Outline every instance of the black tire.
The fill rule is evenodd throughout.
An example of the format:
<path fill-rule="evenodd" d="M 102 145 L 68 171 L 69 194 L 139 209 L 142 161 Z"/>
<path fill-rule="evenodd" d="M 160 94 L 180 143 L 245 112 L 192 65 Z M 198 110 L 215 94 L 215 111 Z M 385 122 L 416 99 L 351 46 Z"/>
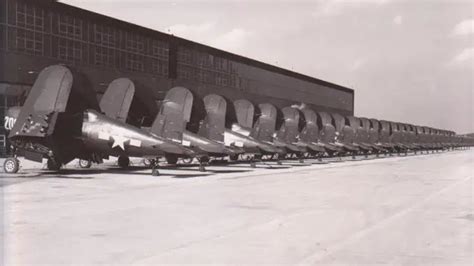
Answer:
<path fill-rule="evenodd" d="M 229 155 L 229 159 L 232 161 L 238 161 L 239 157 L 239 155 L 237 154 L 231 154 L 233 155 Z"/>
<path fill-rule="evenodd" d="M 168 164 L 172 164 L 173 165 L 177 164 L 178 158 L 176 155 L 165 155 L 165 158 Z"/>
<path fill-rule="evenodd" d="M 18 159 L 14 158 L 8 158 L 4 161 L 3 168 L 5 173 L 11 173 L 9 174 L 17 173 L 19 169 L 20 164 Z"/>
<path fill-rule="evenodd" d="M 86 160 L 80 159 L 79 162 L 79 167 L 85 169 L 87 169 L 91 167 L 92 166 L 92 162 L 90 160 Z"/>
<path fill-rule="evenodd" d="M 130 164 L 130 160 L 129 157 L 125 156 L 119 156 L 118 159 L 118 165 L 122 168 L 128 168 Z"/>
<path fill-rule="evenodd" d="M 59 171 L 61 167 L 61 163 L 60 165 L 56 160 L 52 158 L 48 158 L 47 163 L 47 169 L 51 171 Z"/>

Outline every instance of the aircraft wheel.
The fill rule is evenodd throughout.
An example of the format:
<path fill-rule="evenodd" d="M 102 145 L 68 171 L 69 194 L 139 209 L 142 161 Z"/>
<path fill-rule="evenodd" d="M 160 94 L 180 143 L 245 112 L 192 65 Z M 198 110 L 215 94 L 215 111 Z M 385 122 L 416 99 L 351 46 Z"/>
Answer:
<path fill-rule="evenodd" d="M 5 174 L 6 173 L 17 173 L 19 169 L 19 164 L 20 166 L 19 160 L 15 158 L 7 158 L 4 162 L 3 166 Z"/>
<path fill-rule="evenodd" d="M 230 160 L 233 161 L 237 161 L 239 159 L 239 155 L 237 154 L 233 154 L 229 156 Z"/>
<path fill-rule="evenodd" d="M 47 163 L 47 169 L 52 171 L 56 171 L 60 170 L 61 166 L 56 160 L 52 158 L 48 158 Z"/>
<path fill-rule="evenodd" d="M 87 169 L 85 168 L 90 168 L 92 166 L 92 162 L 90 160 L 86 160 L 80 159 L 79 162 L 79 167 L 82 168 Z"/>
<path fill-rule="evenodd" d="M 143 165 L 147 167 L 151 167 L 152 165 L 152 163 L 150 159 L 143 159 L 142 161 Z"/>
<path fill-rule="evenodd" d="M 182 162 L 185 164 L 191 164 L 193 162 L 194 158 L 182 158 Z"/>
<path fill-rule="evenodd" d="M 130 164 L 130 160 L 129 157 L 125 156 L 119 156 L 118 159 L 118 165 L 122 168 L 128 168 Z"/>

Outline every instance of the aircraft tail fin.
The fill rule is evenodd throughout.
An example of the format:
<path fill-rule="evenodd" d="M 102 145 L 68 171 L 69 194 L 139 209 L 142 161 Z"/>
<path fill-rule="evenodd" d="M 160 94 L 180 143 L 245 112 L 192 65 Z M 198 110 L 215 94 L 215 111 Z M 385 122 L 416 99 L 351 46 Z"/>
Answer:
<path fill-rule="evenodd" d="M 277 138 L 283 141 L 288 143 L 292 143 L 297 141 L 297 137 L 299 133 L 299 112 L 297 109 L 290 107 L 284 107 L 283 109 L 282 107 L 283 118 L 284 120 L 282 125 L 278 131 L 277 134 Z"/>
<path fill-rule="evenodd" d="M 124 122 L 126 122 L 130 108 L 135 92 L 135 88 L 134 84 L 130 79 L 126 78 L 118 78 L 111 82 L 108 87 L 101 99 L 100 104 L 100 108 L 108 117 Z"/>
<path fill-rule="evenodd" d="M 254 125 L 253 136 L 260 140 L 269 142 L 273 141 L 273 136 L 275 132 L 276 128 L 277 111 L 276 107 L 271 104 L 266 103 L 260 104 L 258 106 L 260 114 L 256 121 Z"/>
<path fill-rule="evenodd" d="M 152 133 L 162 137 L 168 138 L 177 141 L 182 141 L 182 135 L 186 127 L 186 124 L 190 121 L 193 102 L 193 95 L 189 90 L 183 87 L 175 87 L 169 90 L 152 125 L 151 130 Z"/>
<path fill-rule="evenodd" d="M 42 70 L 38 76 L 19 113 L 15 123 L 12 128 L 9 137 L 18 137 L 22 136 L 37 137 L 44 137 L 53 133 L 58 114 L 66 111 L 68 100 L 70 95 L 73 82 L 73 76 L 71 72 L 67 67 L 60 65 L 53 65 Z"/>
<path fill-rule="evenodd" d="M 249 101 L 244 99 L 240 99 L 235 101 L 234 102 L 235 113 L 237 121 L 237 122 L 240 126 L 251 129 L 253 126 L 253 121 L 255 112 L 255 108 L 253 104 Z"/>
<path fill-rule="evenodd" d="M 200 125 L 198 134 L 202 136 L 211 140 L 222 142 L 224 141 L 224 135 L 226 118 L 226 114 L 227 104 L 225 99 L 221 96 L 214 94 L 210 94 L 203 98 L 205 108 L 206 112 L 206 116 Z"/>
<path fill-rule="evenodd" d="M 319 130 L 318 124 L 317 117 L 316 113 L 312 110 L 308 108 L 305 108 L 300 111 L 304 114 L 303 115 L 305 120 L 305 125 L 300 134 L 300 139 L 303 141 L 310 143 L 317 142 L 319 137 Z"/>

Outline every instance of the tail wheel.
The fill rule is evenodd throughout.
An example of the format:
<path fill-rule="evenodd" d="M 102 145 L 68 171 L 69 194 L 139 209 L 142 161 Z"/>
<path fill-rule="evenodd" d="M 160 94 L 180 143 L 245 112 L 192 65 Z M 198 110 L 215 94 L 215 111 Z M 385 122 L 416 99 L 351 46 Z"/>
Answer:
<path fill-rule="evenodd" d="M 85 168 L 83 169 L 90 168 L 92 166 L 92 162 L 89 160 L 85 160 L 81 159 L 80 158 L 79 163 L 80 168 Z"/>
<path fill-rule="evenodd" d="M 5 174 L 6 173 L 17 173 L 19 169 L 20 164 L 18 159 L 14 158 L 7 158 L 4 162 L 3 166 Z"/>
<path fill-rule="evenodd" d="M 56 171 L 60 170 L 61 166 L 61 164 L 57 162 L 54 158 L 48 158 L 47 163 L 47 169 L 52 171 Z"/>
<path fill-rule="evenodd" d="M 152 165 L 152 161 L 149 159 L 143 159 L 142 161 L 143 165 L 147 167 L 151 167 Z"/>
<path fill-rule="evenodd" d="M 129 157 L 125 156 L 119 156 L 118 159 L 118 165 L 122 168 L 128 168 L 130 164 L 130 160 Z"/>
<path fill-rule="evenodd" d="M 182 158 L 182 162 L 185 164 L 191 164 L 192 163 L 194 158 Z"/>

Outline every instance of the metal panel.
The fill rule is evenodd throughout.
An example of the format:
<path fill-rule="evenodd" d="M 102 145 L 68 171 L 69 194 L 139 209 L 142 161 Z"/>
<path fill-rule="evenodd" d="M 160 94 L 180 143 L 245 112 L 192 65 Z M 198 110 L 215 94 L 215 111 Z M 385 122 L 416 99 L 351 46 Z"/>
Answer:
<path fill-rule="evenodd" d="M 199 130 L 199 135 L 203 136 L 209 139 L 223 142 L 224 138 L 225 124 L 227 104 L 223 97 L 215 94 L 211 94 L 203 98 L 206 112 L 206 116 Z"/>
<path fill-rule="evenodd" d="M 253 126 L 253 121 L 255 112 L 255 108 L 253 104 L 249 101 L 244 99 L 242 99 L 234 101 L 234 105 L 237 121 L 237 122 L 240 126 L 248 128 L 252 128 Z"/>

